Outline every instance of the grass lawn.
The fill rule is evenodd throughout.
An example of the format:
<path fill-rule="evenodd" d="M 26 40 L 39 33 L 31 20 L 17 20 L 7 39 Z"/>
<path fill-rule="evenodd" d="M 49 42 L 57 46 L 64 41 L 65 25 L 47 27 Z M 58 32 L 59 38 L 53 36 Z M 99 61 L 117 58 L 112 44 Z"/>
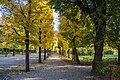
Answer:
<path fill-rule="evenodd" d="M 103 61 L 117 61 L 117 56 L 119 55 L 103 55 Z M 88 62 L 92 62 L 94 57 L 95 56 L 79 56 L 79 58 L 81 61 Z"/>

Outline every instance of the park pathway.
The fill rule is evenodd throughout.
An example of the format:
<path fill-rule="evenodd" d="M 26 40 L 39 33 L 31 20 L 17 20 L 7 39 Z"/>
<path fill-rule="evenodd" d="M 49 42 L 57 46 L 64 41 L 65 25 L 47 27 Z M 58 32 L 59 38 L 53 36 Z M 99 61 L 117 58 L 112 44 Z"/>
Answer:
<path fill-rule="evenodd" d="M 83 66 L 72 64 L 68 61 L 67 62 L 66 58 L 62 57 L 57 54 L 52 54 L 47 60 L 42 63 L 37 63 L 37 60 L 36 62 L 34 61 L 31 65 L 31 71 L 26 73 L 27 72 L 24 72 L 20 74 L 21 73 L 12 75 L 11 74 L 9 80 L 93 80 L 89 78 L 92 77 L 91 74 L 91 66 Z"/>

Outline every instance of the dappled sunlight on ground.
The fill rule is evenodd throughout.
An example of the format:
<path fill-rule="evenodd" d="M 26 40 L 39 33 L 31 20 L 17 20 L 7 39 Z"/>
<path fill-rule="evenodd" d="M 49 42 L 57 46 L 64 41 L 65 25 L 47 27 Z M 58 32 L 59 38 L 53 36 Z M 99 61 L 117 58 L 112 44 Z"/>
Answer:
<path fill-rule="evenodd" d="M 8 80 L 84 80 L 88 78 L 92 78 L 91 73 L 91 71 L 92 67 L 90 66 L 85 66 L 73 64 L 69 61 L 68 62 L 66 57 L 64 61 L 64 57 L 60 56 L 57 54 L 53 54 L 48 58 L 46 59 L 48 60 L 41 62 L 43 63 L 37 63 L 37 59 L 36 59 L 31 63 L 30 64 L 30 69 L 31 71 L 26 73 L 24 70 L 25 68 L 24 64 L 22 65 L 23 64 L 15 65 L 11 65 L 9 68 L 13 69 L 9 71 L 12 71 L 10 72 L 10 76 Z"/>
<path fill-rule="evenodd" d="M 35 63 L 31 64 L 30 68 L 31 68 L 34 70 L 27 73 L 16 75 L 11 76 L 13 79 L 18 80 L 83 80 L 88 77 L 92 75 L 90 75 L 91 73 L 91 66 L 85 66 L 70 64 L 72 63 L 62 60 L 61 61 L 61 56 L 60 56 L 57 54 L 52 54 L 54 55 L 50 56 L 47 60 L 42 63 Z"/>
<path fill-rule="evenodd" d="M 23 78 L 25 79 L 21 79 L 24 80 L 41 80 L 43 78 Z"/>
<path fill-rule="evenodd" d="M 60 58 L 49 58 L 49 60 L 60 60 Z"/>

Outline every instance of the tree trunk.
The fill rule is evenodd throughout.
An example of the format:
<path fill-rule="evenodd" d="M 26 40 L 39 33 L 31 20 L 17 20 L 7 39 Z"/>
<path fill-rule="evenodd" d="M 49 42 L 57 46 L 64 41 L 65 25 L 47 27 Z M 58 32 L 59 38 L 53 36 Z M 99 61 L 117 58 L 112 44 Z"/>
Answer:
<path fill-rule="evenodd" d="M 47 54 L 46 58 L 48 58 L 49 54 L 49 50 L 47 48 L 46 52 Z"/>
<path fill-rule="evenodd" d="M 94 54 L 94 60 L 93 60 L 92 71 L 96 72 L 97 66 L 99 64 L 99 62 L 102 62 L 102 56 L 103 56 L 103 47 L 104 47 L 104 35 L 105 35 L 105 28 L 106 26 L 105 25 L 101 25 L 101 26 L 98 25 L 98 26 L 95 26 L 96 29 L 95 30 L 96 32 L 95 40 L 94 40 L 94 51 L 95 51 L 95 54 Z M 104 21 L 103 21 L 104 22 Z M 104 24 L 105 24 L 105 23 Z M 97 64 L 98 63 L 98 64 Z"/>
<path fill-rule="evenodd" d="M 72 60 L 75 61 L 75 55 L 74 48 L 72 48 Z"/>
<path fill-rule="evenodd" d="M 25 42 L 26 46 L 26 72 L 30 71 L 29 70 L 29 31 L 26 30 L 26 38 Z"/>
<path fill-rule="evenodd" d="M 50 49 L 49 56 L 52 54 L 52 51 Z"/>
<path fill-rule="evenodd" d="M 92 67 L 92 71 L 96 72 L 97 67 L 97 63 L 100 62 L 102 62 L 102 58 L 103 46 L 102 45 L 100 46 L 94 45 L 94 49 L 95 51 L 93 63 Z"/>
<path fill-rule="evenodd" d="M 80 61 L 78 56 L 76 47 L 74 48 L 75 54 L 75 59 L 78 65 L 79 63 L 80 65 Z"/>
<path fill-rule="evenodd" d="M 106 26 L 106 1 L 102 1 L 104 2 L 100 2 L 96 3 L 98 4 L 97 8 L 94 9 L 100 8 L 100 11 L 96 11 L 93 13 L 95 13 L 94 17 L 93 15 L 89 16 L 93 19 L 95 26 L 95 32 L 94 35 L 95 33 L 94 42 L 94 48 L 95 52 L 94 57 L 92 68 L 92 71 L 96 72 L 98 70 L 96 70 L 98 66 L 99 62 L 102 62 L 103 51 L 104 43 L 105 32 Z"/>
<path fill-rule="evenodd" d="M 13 56 L 15 56 L 15 49 L 13 49 Z"/>
<path fill-rule="evenodd" d="M 68 49 L 67 54 L 68 54 L 68 58 L 70 58 L 70 49 Z"/>
<path fill-rule="evenodd" d="M 5 57 L 7 57 L 8 53 L 6 49 L 5 53 Z"/>
<path fill-rule="evenodd" d="M 59 55 L 61 55 L 61 48 L 59 48 Z"/>
<path fill-rule="evenodd" d="M 44 49 L 44 60 L 46 60 L 46 49 Z"/>
<path fill-rule="evenodd" d="M 39 61 L 37 62 L 42 63 L 41 56 L 41 47 L 39 47 Z"/>
<path fill-rule="evenodd" d="M 24 55 L 24 50 L 22 50 L 22 55 Z"/>
<path fill-rule="evenodd" d="M 4 48 L 5 56 L 6 58 L 8 54 L 7 48 Z"/>
<path fill-rule="evenodd" d="M 39 61 L 37 62 L 42 63 L 41 56 L 41 28 L 39 28 L 39 44 L 40 42 L 39 51 Z"/>
<path fill-rule="evenodd" d="M 25 27 L 24 26 L 26 37 L 25 43 L 26 45 L 26 61 L 25 59 L 26 63 L 25 61 L 26 65 L 26 72 L 30 71 L 29 68 L 29 30 Z M 28 14 L 28 19 L 27 24 L 26 24 L 29 29 L 30 25 L 30 21 L 31 9 L 31 0 L 28 0 L 29 5 Z"/>
<path fill-rule="evenodd" d="M 118 47 L 118 64 L 120 67 L 120 44 Z"/>
<path fill-rule="evenodd" d="M 80 62 L 77 52 L 75 42 L 75 36 L 73 39 L 73 54 L 75 57 L 75 62 L 78 64 L 80 64 Z"/>
<path fill-rule="evenodd" d="M 75 55 L 73 55 L 75 59 L 75 62 L 78 64 L 80 64 L 80 62 L 77 52 L 76 47 L 73 48 L 73 54 Z"/>
<path fill-rule="evenodd" d="M 64 51 L 65 52 L 63 47 L 62 46 L 61 54 L 64 55 Z"/>

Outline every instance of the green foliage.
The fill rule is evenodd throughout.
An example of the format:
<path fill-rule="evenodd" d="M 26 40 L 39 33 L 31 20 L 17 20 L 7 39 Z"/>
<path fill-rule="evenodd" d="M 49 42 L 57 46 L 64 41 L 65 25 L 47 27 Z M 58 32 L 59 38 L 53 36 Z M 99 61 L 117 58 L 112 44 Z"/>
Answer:
<path fill-rule="evenodd" d="M 119 44 L 120 46 L 120 31 L 119 33 L 120 30 L 120 26 L 119 28 L 120 24 L 120 8 L 119 10 L 120 1 L 118 0 L 113 1 L 115 0 L 108 0 L 108 5 L 107 6 L 108 10 L 107 15 L 111 15 L 108 17 L 107 29 L 107 33 L 106 40 L 109 46 L 116 48 L 118 47 Z"/>
<path fill-rule="evenodd" d="M 104 56 L 105 54 L 109 55 L 113 55 L 114 53 L 115 52 L 111 50 L 107 50 L 105 51 L 104 52 Z"/>
<path fill-rule="evenodd" d="M 120 78 L 120 66 L 114 65 L 109 65 L 111 73 L 111 76 L 112 80 L 119 80 Z"/>
<path fill-rule="evenodd" d="M 92 56 L 94 54 L 94 50 L 91 48 L 78 48 L 77 50 L 79 55 L 85 56 L 89 56 L 87 55 Z"/>
<path fill-rule="evenodd" d="M 2 54 L 2 48 L 0 48 L 0 54 Z"/>
<path fill-rule="evenodd" d="M 116 63 L 117 61 L 117 55 L 104 55 L 103 58 L 103 62 L 110 63 L 108 62 L 112 63 Z M 80 60 L 82 60 L 84 62 L 91 62 L 92 63 L 94 56 L 95 55 L 89 56 L 91 55 L 84 55 L 86 56 L 82 55 L 79 55 Z"/>
<path fill-rule="evenodd" d="M 59 34 L 65 39 L 68 41 L 69 45 L 69 47 L 73 47 L 73 39 L 75 39 L 75 45 L 78 47 L 87 46 L 91 46 L 91 45 L 93 41 L 92 37 L 93 29 L 93 25 L 89 17 L 89 16 L 83 18 L 81 14 L 81 12 L 79 9 L 77 13 L 76 11 L 76 15 L 72 16 L 71 17 L 72 13 L 72 10 L 75 10 L 71 8 L 69 10 L 65 10 L 70 13 L 66 13 L 67 15 L 69 14 L 69 17 L 65 15 L 63 16 L 59 16 L 61 17 L 60 20 L 61 24 L 60 25 L 60 29 L 59 27 L 60 31 Z M 82 23 L 84 22 L 85 24 Z M 91 25 L 86 25 L 89 24 Z M 85 20 L 82 20 L 83 19 Z"/>
<path fill-rule="evenodd" d="M 43 45 L 39 44 L 39 38 L 38 40 L 39 33 L 38 35 L 39 29 L 40 27 L 41 29 L 42 34 L 41 39 L 42 37 L 42 43 L 47 43 L 44 45 L 48 45 L 47 48 L 50 48 L 50 46 L 52 42 L 54 35 L 54 33 L 52 25 L 53 17 L 52 10 L 48 3 L 50 1 L 48 0 L 40 1 L 36 0 L 32 0 L 30 5 L 27 1 L 26 4 L 21 4 L 25 2 L 19 2 L 19 0 L 15 2 L 15 0 L 12 0 L 12 1 L 4 3 L 3 3 L 2 7 L 4 10 L 2 12 L 2 18 L 4 23 L 4 27 L 2 29 L 3 32 L 2 36 L 3 46 L 6 47 L 11 47 L 13 43 L 14 44 L 17 46 L 22 46 L 20 47 L 25 48 L 25 42 L 26 38 L 25 36 L 26 30 L 28 30 L 30 35 L 29 39 L 30 43 L 30 47 L 35 46 L 39 46 L 41 45 L 43 48 Z M 30 9 L 31 13 L 29 15 L 29 11 Z M 32 5 L 31 6 L 31 7 L 28 6 Z M 30 20 L 27 19 L 30 18 Z M 46 36 L 46 38 L 43 37 Z"/>
<path fill-rule="evenodd" d="M 83 48 L 78 48 L 77 51 L 78 55 L 85 55 Z"/>
<path fill-rule="evenodd" d="M 98 73 L 107 77 L 109 77 L 113 80 L 119 80 L 120 78 L 120 74 L 119 76 L 120 72 L 120 66 L 118 66 L 114 64 L 110 64 L 103 62 L 97 62 L 97 67 L 98 65 L 97 70 Z"/>
<path fill-rule="evenodd" d="M 62 46 L 63 48 L 63 44 L 60 40 L 58 43 L 58 47 L 60 50 Z"/>
<path fill-rule="evenodd" d="M 94 50 L 92 49 L 88 49 L 87 52 L 89 56 L 90 54 L 90 56 L 94 54 Z"/>
<path fill-rule="evenodd" d="M 37 46 L 47 49 L 50 49 L 51 45 L 54 35 L 54 33 L 52 25 L 53 17 L 52 10 L 48 3 L 49 3 L 49 0 L 27 0 L 25 3 L 24 0 L 11 0 L 9 1 L 8 1 L 1 6 L 5 7 L 3 9 L 3 17 L 2 15 L 4 22 L 3 32 L 2 38 L 4 43 L 4 47 L 11 47 L 11 43 L 12 44 L 14 43 L 15 45 L 26 46 L 26 71 L 29 71 L 29 51 L 30 49 L 34 49 Z M 41 31 L 41 35 L 40 33 Z M 40 40 L 41 38 L 41 42 Z"/>
<path fill-rule="evenodd" d="M 100 61 L 96 62 L 97 66 L 96 68 L 98 69 L 96 69 L 97 73 L 108 76 L 110 75 L 109 68 L 105 62 L 98 62 Z"/>

